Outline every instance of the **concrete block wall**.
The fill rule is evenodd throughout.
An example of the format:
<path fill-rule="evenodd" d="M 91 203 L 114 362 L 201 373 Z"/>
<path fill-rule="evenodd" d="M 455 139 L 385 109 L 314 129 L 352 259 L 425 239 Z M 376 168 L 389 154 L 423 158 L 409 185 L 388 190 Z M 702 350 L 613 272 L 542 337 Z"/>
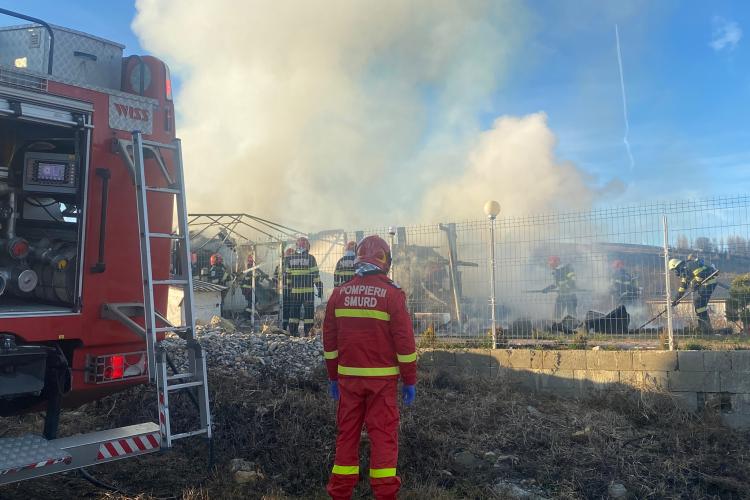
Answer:
<path fill-rule="evenodd" d="M 471 349 L 450 351 L 425 351 L 420 354 L 419 363 L 424 369 L 441 369 L 476 376 L 494 379 L 530 390 L 551 393 L 566 397 L 583 397 L 598 391 L 630 389 L 644 391 L 661 391 L 671 393 L 677 402 L 688 409 L 695 410 L 704 405 L 720 407 L 726 423 L 736 427 L 750 427 L 750 351 L 624 351 L 590 350 Z"/>

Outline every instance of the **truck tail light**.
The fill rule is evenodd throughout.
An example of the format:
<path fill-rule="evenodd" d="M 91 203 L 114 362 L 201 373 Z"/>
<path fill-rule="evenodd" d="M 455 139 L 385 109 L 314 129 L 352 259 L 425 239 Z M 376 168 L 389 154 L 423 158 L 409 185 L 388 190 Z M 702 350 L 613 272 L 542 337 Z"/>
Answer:
<path fill-rule="evenodd" d="M 165 72 L 165 98 L 170 101 L 172 100 L 172 87 L 171 76 L 169 68 L 165 62 L 164 66 Z"/>
<path fill-rule="evenodd" d="M 146 351 L 138 351 L 140 352 L 120 353 L 96 356 L 89 356 L 88 360 L 87 379 L 87 383 L 103 384 L 141 378 L 145 378 L 148 373 L 146 367 Z"/>

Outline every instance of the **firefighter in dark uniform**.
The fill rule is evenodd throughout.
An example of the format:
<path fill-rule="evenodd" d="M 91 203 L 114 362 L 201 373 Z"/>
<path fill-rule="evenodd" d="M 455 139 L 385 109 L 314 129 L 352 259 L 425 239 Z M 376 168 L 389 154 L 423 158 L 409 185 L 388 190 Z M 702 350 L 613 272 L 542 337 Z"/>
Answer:
<path fill-rule="evenodd" d="M 690 289 L 693 293 L 693 303 L 700 330 L 704 334 L 711 334 L 711 325 L 708 310 L 709 300 L 717 285 L 718 270 L 714 266 L 705 264 L 702 259 L 691 259 L 686 262 L 680 259 L 672 258 L 667 265 L 680 279 L 677 297 L 672 301 L 672 307 L 676 306 L 678 302 Z"/>
<path fill-rule="evenodd" d="M 622 260 L 618 259 L 612 262 L 613 274 L 612 272 L 610 290 L 614 304 L 631 304 L 639 299 L 641 292 L 638 282 L 637 277 L 633 275 L 625 269 L 625 265 Z"/>
<path fill-rule="evenodd" d="M 557 295 L 555 302 L 555 318 L 559 320 L 568 315 L 575 317 L 577 308 L 576 281 L 575 273 L 572 267 L 568 264 L 562 265 L 558 256 L 550 256 L 548 259 L 548 265 L 552 270 L 552 274 L 554 283 L 542 290 L 545 293 L 556 291 Z"/>
<path fill-rule="evenodd" d="M 297 246 L 294 254 L 284 258 L 284 266 L 285 281 L 290 288 L 290 296 L 289 327 L 291 333 L 296 333 L 301 318 L 303 324 L 306 337 L 314 325 L 314 296 L 316 292 L 318 297 L 322 297 L 322 285 L 317 264 L 315 257 L 309 254 L 310 244 L 308 238 L 302 237 L 297 240 Z M 303 313 L 299 314 L 302 308 Z"/>
<path fill-rule="evenodd" d="M 218 252 L 210 256 L 210 266 L 208 274 L 208 281 L 215 284 L 224 285 L 226 284 L 230 277 L 223 263 L 223 258 Z"/>
<path fill-rule="evenodd" d="M 344 256 L 338 260 L 334 273 L 334 286 L 338 286 L 350 280 L 354 275 L 354 267 L 356 243 L 352 241 L 347 243 Z"/>

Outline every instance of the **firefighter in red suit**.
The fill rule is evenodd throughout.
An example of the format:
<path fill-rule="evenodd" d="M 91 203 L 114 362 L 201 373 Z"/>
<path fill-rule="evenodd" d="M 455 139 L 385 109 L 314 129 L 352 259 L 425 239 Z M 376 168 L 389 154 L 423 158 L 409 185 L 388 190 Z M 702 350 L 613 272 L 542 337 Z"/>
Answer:
<path fill-rule="evenodd" d="M 403 291 L 386 276 L 391 264 L 391 254 L 387 242 L 376 236 L 367 236 L 356 246 L 355 277 L 336 288 L 328 302 L 323 327 L 324 356 L 330 381 L 331 396 L 338 401 L 336 453 L 327 491 L 334 500 L 349 500 L 359 479 L 359 448 L 361 431 L 364 423 L 371 443 L 371 452 L 369 464 L 369 480 L 376 499 L 381 500 L 395 499 L 401 484 L 397 471 L 399 414 L 397 396 L 399 375 L 403 383 L 402 391 L 404 403 L 409 406 L 415 400 L 416 368 L 415 341 Z"/>

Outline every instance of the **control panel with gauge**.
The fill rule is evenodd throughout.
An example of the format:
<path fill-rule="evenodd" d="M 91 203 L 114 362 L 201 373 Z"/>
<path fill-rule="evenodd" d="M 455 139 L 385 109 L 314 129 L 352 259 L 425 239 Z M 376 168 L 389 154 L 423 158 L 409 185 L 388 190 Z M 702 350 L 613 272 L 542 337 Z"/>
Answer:
<path fill-rule="evenodd" d="M 33 152 L 27 152 L 24 158 L 23 189 L 28 192 L 52 193 L 75 194 L 78 188 L 79 180 L 79 164 L 76 155 Z"/>

